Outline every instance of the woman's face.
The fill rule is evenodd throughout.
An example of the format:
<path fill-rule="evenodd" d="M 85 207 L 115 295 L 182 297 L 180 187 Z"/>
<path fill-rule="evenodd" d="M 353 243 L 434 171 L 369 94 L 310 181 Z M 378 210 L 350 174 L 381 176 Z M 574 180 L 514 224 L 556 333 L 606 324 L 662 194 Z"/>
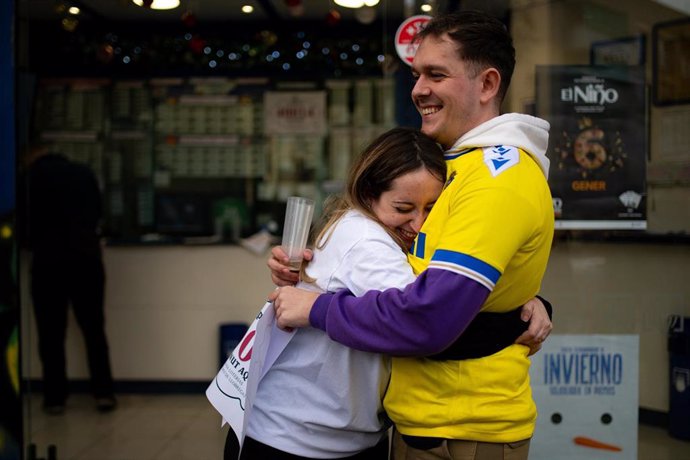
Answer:
<path fill-rule="evenodd" d="M 396 233 L 404 240 L 406 247 L 410 247 L 442 190 L 443 182 L 436 178 L 423 167 L 415 171 L 404 174 L 393 181 L 391 189 L 385 192 L 376 200 L 372 204 L 372 211 L 384 225 Z"/>

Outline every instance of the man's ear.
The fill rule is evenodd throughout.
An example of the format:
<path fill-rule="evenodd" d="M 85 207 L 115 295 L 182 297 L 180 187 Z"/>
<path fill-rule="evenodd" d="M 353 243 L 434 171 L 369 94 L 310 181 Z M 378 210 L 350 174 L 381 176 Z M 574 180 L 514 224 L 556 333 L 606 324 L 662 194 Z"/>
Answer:
<path fill-rule="evenodd" d="M 495 100 L 499 91 L 501 80 L 500 74 L 496 68 L 490 67 L 481 72 L 479 76 L 482 85 L 481 90 L 480 101 L 483 103 L 490 103 Z"/>

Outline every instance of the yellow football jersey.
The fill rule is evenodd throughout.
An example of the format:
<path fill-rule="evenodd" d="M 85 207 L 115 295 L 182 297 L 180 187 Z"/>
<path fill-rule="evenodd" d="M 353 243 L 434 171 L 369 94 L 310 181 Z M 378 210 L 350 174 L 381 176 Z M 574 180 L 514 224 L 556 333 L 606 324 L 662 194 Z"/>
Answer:
<path fill-rule="evenodd" d="M 548 184 L 538 164 L 523 150 L 508 146 L 494 146 L 445 153 L 449 172 L 447 184 L 424 225 L 408 258 L 417 275 L 427 268 L 450 270 L 483 284 L 491 292 L 481 311 L 504 312 L 517 308 L 538 293 L 549 256 L 554 226 L 552 202 Z M 458 361 L 436 361 L 423 358 L 394 358 L 392 378 L 385 399 L 385 407 L 401 434 L 496 442 L 511 442 L 531 437 L 536 419 L 536 408 L 531 396 L 528 372 L 529 368 L 528 348 L 520 345 L 512 345 L 493 355 L 483 358 Z M 449 305 L 448 308 L 462 308 L 462 305 Z"/>

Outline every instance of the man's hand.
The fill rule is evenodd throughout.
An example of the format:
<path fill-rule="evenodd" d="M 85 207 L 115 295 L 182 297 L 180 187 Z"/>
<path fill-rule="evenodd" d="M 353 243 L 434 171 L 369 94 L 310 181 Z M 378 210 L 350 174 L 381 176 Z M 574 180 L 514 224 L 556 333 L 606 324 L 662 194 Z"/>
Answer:
<path fill-rule="evenodd" d="M 516 343 L 528 346 L 530 349 L 529 355 L 531 356 L 540 350 L 543 343 L 552 331 L 553 326 L 545 307 L 543 303 L 538 298 L 532 298 L 522 307 L 521 316 L 522 321 L 529 322 L 529 327 L 521 336 L 517 338 Z"/>
<path fill-rule="evenodd" d="M 288 286 L 275 289 L 269 296 L 268 300 L 273 302 L 276 315 L 276 321 L 279 328 L 288 330 L 295 327 L 305 327 L 310 326 L 309 317 L 311 309 L 319 293 L 303 290 Z"/>
<path fill-rule="evenodd" d="M 271 258 L 266 262 L 271 272 L 271 278 L 274 284 L 279 287 L 286 286 L 294 286 L 299 280 L 299 273 L 291 271 L 288 264 L 289 260 L 287 254 L 282 250 L 281 246 L 276 246 L 271 249 Z M 305 249 L 303 259 L 310 262 L 313 256 L 312 250 Z"/>

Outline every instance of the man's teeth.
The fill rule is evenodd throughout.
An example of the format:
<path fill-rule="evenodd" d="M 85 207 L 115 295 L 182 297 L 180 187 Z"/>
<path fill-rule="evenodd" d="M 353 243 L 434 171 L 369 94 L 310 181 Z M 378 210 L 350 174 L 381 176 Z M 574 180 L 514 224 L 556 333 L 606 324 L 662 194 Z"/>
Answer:
<path fill-rule="evenodd" d="M 427 115 L 438 112 L 441 109 L 437 107 L 428 107 L 426 108 L 422 108 L 422 113 L 423 115 Z"/>

